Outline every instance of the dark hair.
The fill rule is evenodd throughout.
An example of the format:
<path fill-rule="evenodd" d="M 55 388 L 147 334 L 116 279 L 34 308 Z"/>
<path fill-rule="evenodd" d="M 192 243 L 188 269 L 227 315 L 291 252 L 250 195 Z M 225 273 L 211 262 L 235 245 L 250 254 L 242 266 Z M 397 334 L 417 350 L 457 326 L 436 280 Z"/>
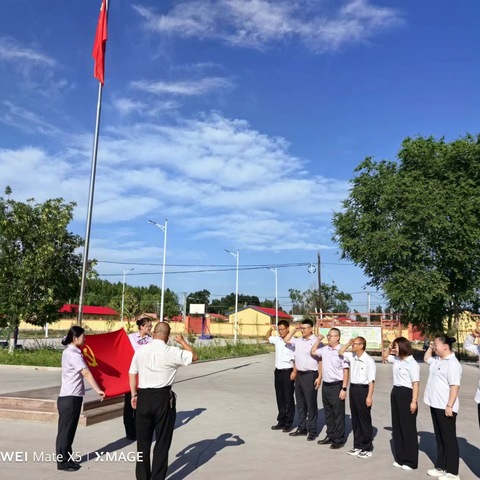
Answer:
<path fill-rule="evenodd" d="M 397 345 L 397 353 L 398 357 L 403 358 L 409 356 L 413 354 L 413 350 L 409 340 L 402 336 L 393 340 L 392 344 L 393 343 Z"/>
<path fill-rule="evenodd" d="M 281 320 L 278 322 L 278 326 L 283 326 L 287 328 L 289 328 L 289 322 L 286 320 Z"/>
<path fill-rule="evenodd" d="M 341 338 L 341 332 L 338 328 L 334 327 L 333 327 L 329 330 L 332 331 L 336 331 L 334 332 L 338 333 L 338 337 Z"/>
<path fill-rule="evenodd" d="M 310 319 L 305 319 L 301 321 L 301 324 L 306 324 L 311 326 L 312 328 L 313 326 L 313 321 Z"/>
<path fill-rule="evenodd" d="M 439 339 L 440 340 L 442 344 L 448 345 L 450 350 L 452 350 L 452 346 L 456 341 L 456 339 L 447 335 L 441 334 L 437 334 L 435 337 L 435 339 Z"/>
<path fill-rule="evenodd" d="M 152 322 L 152 318 L 145 316 L 140 318 L 136 321 L 136 324 L 138 328 L 139 328 L 143 326 L 149 322 Z"/>
<path fill-rule="evenodd" d="M 73 342 L 74 337 L 79 338 L 83 333 L 84 335 L 85 331 L 82 327 L 78 326 L 72 326 L 69 330 L 66 336 L 62 339 L 61 343 L 66 346 Z"/>
<path fill-rule="evenodd" d="M 355 340 L 359 340 L 357 341 L 362 344 L 364 352 L 366 349 L 366 347 L 367 343 L 365 338 L 360 336 L 359 336 L 355 338 L 357 339 Z"/>

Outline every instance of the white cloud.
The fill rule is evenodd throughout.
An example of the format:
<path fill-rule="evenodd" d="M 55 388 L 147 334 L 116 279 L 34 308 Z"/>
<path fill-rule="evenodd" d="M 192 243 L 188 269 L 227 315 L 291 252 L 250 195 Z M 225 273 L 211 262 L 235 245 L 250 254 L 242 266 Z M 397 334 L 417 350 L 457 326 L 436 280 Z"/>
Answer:
<path fill-rule="evenodd" d="M 3 109 L 0 109 L 0 121 L 7 125 L 14 127 L 26 132 L 33 133 L 33 132 L 49 136 L 57 135 L 61 132 L 56 126 L 45 120 L 35 113 L 20 106 L 16 105 L 9 101 L 2 101 Z"/>
<path fill-rule="evenodd" d="M 138 90 L 157 95 L 167 94 L 167 95 L 190 96 L 197 96 L 233 87 L 231 81 L 225 78 L 219 77 L 207 77 L 197 80 L 172 82 L 156 81 L 151 81 L 143 80 L 131 82 L 131 87 Z"/>
<path fill-rule="evenodd" d="M 15 40 L 8 37 L 0 37 L 0 60 L 6 61 L 10 61 L 38 66 L 46 66 L 53 67 L 56 65 L 56 61 L 52 58 L 38 50 L 31 48 L 25 47 Z"/>
<path fill-rule="evenodd" d="M 175 4 L 167 14 L 157 14 L 154 10 L 138 5 L 133 7 L 142 18 L 146 29 L 153 32 L 189 38 L 216 39 L 235 46 L 262 49 L 276 43 L 297 39 L 301 41 L 310 49 L 317 52 L 335 51 L 349 44 L 364 41 L 381 31 L 401 23 L 401 17 L 398 11 L 392 8 L 372 5 L 369 0 L 335 0 L 332 8 L 327 1 L 312 2 L 308 0 L 300 0 L 296 2 L 289 0 L 186 0 Z"/>
<path fill-rule="evenodd" d="M 256 130 L 246 120 L 228 119 L 217 112 L 195 118 L 180 119 L 173 123 L 160 126 L 154 123 L 131 124 L 106 129 L 100 139 L 95 199 L 95 221 L 97 225 L 123 225 L 132 220 L 145 218 L 160 211 L 174 219 L 180 229 L 200 239 L 212 238 L 229 240 L 252 250 L 286 250 L 295 249 L 314 250 L 321 247 L 317 241 L 319 228 L 325 231 L 330 222 L 332 210 L 339 208 L 341 200 L 347 196 L 348 182 L 308 176 L 308 163 L 289 153 L 289 144 L 285 139 L 266 135 Z M 63 150 L 52 155 L 38 148 L 0 151 L 0 168 L 4 182 L 11 185 L 16 196 L 35 196 L 39 201 L 54 195 L 78 202 L 77 218 L 84 218 L 88 194 L 91 135 L 64 135 L 60 137 L 64 143 Z M 36 181 L 31 183 L 31 172 L 36 172 Z"/>

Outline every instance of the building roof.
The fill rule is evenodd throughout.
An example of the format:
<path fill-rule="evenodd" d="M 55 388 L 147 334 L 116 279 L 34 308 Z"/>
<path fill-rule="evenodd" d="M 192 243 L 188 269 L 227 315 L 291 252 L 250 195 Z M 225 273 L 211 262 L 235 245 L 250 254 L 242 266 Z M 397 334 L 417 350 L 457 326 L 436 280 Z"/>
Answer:
<path fill-rule="evenodd" d="M 257 311 L 265 314 L 271 317 L 275 318 L 276 316 L 276 309 L 274 308 L 270 308 L 254 306 L 246 306 L 238 310 L 241 311 L 250 308 Z M 285 312 L 281 310 L 278 310 L 278 318 L 280 319 L 291 320 L 292 317 Z M 229 312 L 230 315 L 235 313 L 233 312 Z"/>
<path fill-rule="evenodd" d="M 113 309 L 109 307 L 97 306 L 91 306 L 83 305 L 83 313 L 87 315 L 92 315 L 113 316 L 117 316 L 120 314 Z M 59 311 L 59 313 L 78 313 L 78 305 L 74 304 L 65 304 Z"/>

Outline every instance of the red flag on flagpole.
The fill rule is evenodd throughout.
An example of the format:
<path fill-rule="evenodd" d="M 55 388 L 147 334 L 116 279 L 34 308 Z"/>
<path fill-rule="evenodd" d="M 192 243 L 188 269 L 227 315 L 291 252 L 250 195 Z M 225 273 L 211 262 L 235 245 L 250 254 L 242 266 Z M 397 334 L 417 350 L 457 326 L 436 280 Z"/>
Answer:
<path fill-rule="evenodd" d="M 107 26 L 107 11 L 106 0 L 102 0 L 102 3 L 99 16 L 93 49 L 92 56 L 94 59 L 94 77 L 98 79 L 104 85 L 105 60 L 105 56 L 106 42 L 108 37 Z"/>

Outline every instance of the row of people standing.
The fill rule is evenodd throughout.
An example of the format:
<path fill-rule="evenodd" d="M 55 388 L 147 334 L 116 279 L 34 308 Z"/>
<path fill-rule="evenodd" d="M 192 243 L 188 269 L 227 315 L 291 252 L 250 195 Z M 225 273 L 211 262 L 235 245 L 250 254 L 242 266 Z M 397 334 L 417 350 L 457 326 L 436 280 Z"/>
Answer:
<path fill-rule="evenodd" d="M 313 324 L 305 320 L 300 327 L 290 330 L 288 322 L 279 322 L 279 337 L 271 336 L 272 328 L 267 334 L 271 343 L 275 344 L 276 352 L 275 387 L 279 412 L 274 430 L 281 429 L 293 436 L 306 435 L 308 441 L 316 438 L 317 406 L 317 388 L 321 387 L 327 433 L 318 443 L 336 449 L 344 447 L 345 425 L 345 400 L 349 386 L 354 446 L 348 453 L 365 459 L 372 455 L 373 430 L 371 416 L 375 378 L 375 361 L 365 353 L 366 343 L 364 338 L 358 337 L 341 347 L 339 330 L 334 328 L 329 331 L 326 346 L 321 343 L 323 336 L 313 336 Z M 458 398 L 462 369 L 452 350 L 454 339 L 444 335 L 437 335 L 426 351 L 423 359 L 429 367 L 429 375 L 424 396 L 424 403 L 429 406 L 437 445 L 437 456 L 434 468 L 427 471 L 427 475 L 445 480 L 458 479 L 459 453 L 456 431 L 456 418 L 458 411 Z M 416 423 L 420 385 L 420 367 L 413 357 L 411 343 L 402 336 L 393 341 L 384 353 L 384 358 L 393 365 L 393 387 L 390 395 L 394 461 L 393 466 L 407 470 L 418 469 L 418 441 Z M 480 330 L 476 329 L 468 336 L 464 348 L 480 357 L 480 346 L 474 344 L 475 337 L 480 337 Z M 291 432 L 294 414 L 293 390 L 296 396 L 299 421 L 297 430 Z M 478 404 L 480 424 L 480 382 L 475 399 Z M 302 332 L 300 339 L 292 336 L 298 331 Z M 351 345 L 353 352 L 346 352 Z M 314 370 L 314 364 L 318 364 L 318 370 Z"/>
<path fill-rule="evenodd" d="M 373 450 L 373 431 L 371 419 L 371 410 L 375 378 L 375 362 L 366 352 L 366 340 L 362 337 L 356 337 L 344 346 L 340 346 L 340 331 L 334 327 L 327 335 L 328 345 L 322 344 L 323 334 L 317 337 L 313 333 L 313 322 L 305 319 L 300 326 L 290 330 L 288 322 L 282 320 L 278 325 L 278 336 L 271 336 L 274 326 L 267 333 L 268 340 L 275 345 L 276 356 L 275 369 L 275 387 L 278 408 L 277 425 L 272 426 L 272 430 L 282 430 L 292 436 L 306 436 L 308 441 L 314 441 L 317 435 L 317 422 L 318 414 L 317 391 L 322 384 L 322 400 L 324 405 L 327 434 L 325 438 L 317 442 L 322 445 L 330 445 L 330 449 L 339 449 L 345 445 L 345 403 L 350 377 L 350 400 L 354 438 L 354 448 L 348 452 L 352 455 L 357 455 L 361 458 L 370 458 Z M 294 391 L 298 415 L 298 425 L 295 431 L 291 431 L 295 412 L 293 396 Z M 301 332 L 301 337 L 294 337 L 296 332 Z M 353 352 L 346 352 L 351 347 Z"/>

